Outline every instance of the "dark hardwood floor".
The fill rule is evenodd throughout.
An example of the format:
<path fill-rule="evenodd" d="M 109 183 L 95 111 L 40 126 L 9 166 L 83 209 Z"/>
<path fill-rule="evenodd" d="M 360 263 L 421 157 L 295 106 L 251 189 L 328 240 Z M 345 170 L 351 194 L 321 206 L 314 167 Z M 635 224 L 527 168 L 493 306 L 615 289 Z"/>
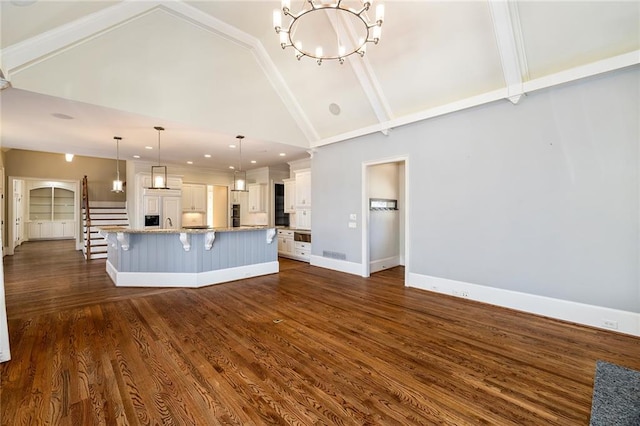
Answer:
<path fill-rule="evenodd" d="M 580 326 L 405 287 L 402 268 L 390 269 L 365 279 L 281 258 L 281 273 L 198 289 L 116 289 L 106 274 L 104 261 L 85 262 L 70 241 L 24 243 L 12 257 L 4 257 L 6 296 L 12 360 L 1 365 L 0 413 L 3 425 L 183 424 L 204 425 L 227 424 L 339 424 L 409 424 L 588 425 L 595 363 L 600 359 L 640 370 L 640 338 Z"/>

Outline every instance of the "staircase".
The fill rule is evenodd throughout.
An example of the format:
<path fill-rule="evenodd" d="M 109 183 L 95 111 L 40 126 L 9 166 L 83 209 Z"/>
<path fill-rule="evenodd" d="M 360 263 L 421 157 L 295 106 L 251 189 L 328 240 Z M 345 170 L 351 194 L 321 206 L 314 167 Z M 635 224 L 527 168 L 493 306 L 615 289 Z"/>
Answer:
<path fill-rule="evenodd" d="M 125 202 L 89 202 L 89 214 L 87 215 L 86 207 L 82 209 L 83 218 L 84 245 L 83 250 L 86 260 L 103 258 L 107 258 L 107 244 L 103 237 L 98 233 L 100 227 L 111 226 L 117 226 L 128 227 L 129 224 Z"/>

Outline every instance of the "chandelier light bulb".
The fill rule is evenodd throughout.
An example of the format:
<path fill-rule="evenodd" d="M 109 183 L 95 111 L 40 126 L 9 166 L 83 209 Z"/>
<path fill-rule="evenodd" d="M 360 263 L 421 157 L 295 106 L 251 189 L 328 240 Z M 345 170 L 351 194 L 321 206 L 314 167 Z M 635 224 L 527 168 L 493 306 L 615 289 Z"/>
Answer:
<path fill-rule="evenodd" d="M 316 56 L 319 58 L 321 58 L 323 53 L 323 50 L 321 46 L 318 46 L 316 49 Z"/>
<path fill-rule="evenodd" d="M 377 44 L 381 37 L 381 27 L 379 26 L 374 26 L 373 31 L 373 35 L 374 43 Z"/>
<path fill-rule="evenodd" d="M 384 5 L 382 4 L 380 4 L 376 6 L 376 22 L 378 26 L 381 26 L 384 20 Z"/>
<path fill-rule="evenodd" d="M 283 12 L 286 14 L 290 9 L 290 0 L 282 0 L 282 4 L 281 2 Z"/>
<path fill-rule="evenodd" d="M 340 45 L 339 48 L 339 56 L 342 57 L 345 55 L 346 51 L 346 49 L 344 45 Z"/>
<path fill-rule="evenodd" d="M 280 33 L 280 30 L 282 25 L 281 12 L 278 10 L 274 10 L 273 13 L 273 23 L 274 27 L 276 30 L 276 32 Z"/>

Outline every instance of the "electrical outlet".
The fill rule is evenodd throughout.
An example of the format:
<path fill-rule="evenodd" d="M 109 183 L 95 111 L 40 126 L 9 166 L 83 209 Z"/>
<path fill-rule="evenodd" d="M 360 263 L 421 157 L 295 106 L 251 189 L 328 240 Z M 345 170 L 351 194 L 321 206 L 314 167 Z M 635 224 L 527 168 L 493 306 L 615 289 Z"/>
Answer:
<path fill-rule="evenodd" d="M 614 329 L 618 329 L 618 323 L 617 321 L 604 319 L 602 323 L 603 326 L 607 328 Z"/>
<path fill-rule="evenodd" d="M 461 292 L 461 296 L 467 298 L 469 297 L 469 295 L 468 291 L 464 290 Z"/>

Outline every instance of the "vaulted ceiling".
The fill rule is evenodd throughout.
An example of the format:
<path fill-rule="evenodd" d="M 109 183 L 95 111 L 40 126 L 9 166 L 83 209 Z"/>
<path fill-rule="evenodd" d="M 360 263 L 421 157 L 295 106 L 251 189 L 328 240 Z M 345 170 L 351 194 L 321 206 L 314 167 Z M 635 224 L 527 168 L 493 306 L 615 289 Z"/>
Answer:
<path fill-rule="evenodd" d="M 402 125 L 489 102 L 526 102 L 522 94 L 618 68 L 637 65 L 640 61 L 640 1 L 511 2 L 467 1 L 385 1 L 385 19 L 380 44 L 369 46 L 365 57 L 351 56 L 342 64 L 326 60 L 320 67 L 310 58 L 295 59 L 291 49 L 282 49 L 272 24 L 272 11 L 280 7 L 280 1 L 49 1 L 17 0 L 0 2 L 0 67 L 13 86 L 0 92 L 0 141 L 3 147 L 115 158 L 114 135 L 122 136 L 121 158 L 155 160 L 157 139 L 153 126 L 160 125 L 167 129 L 162 135 L 162 161 L 219 169 L 238 163 L 238 152 L 229 148 L 237 134 L 244 134 L 243 168 L 260 167 L 306 156 L 309 149 L 374 132 L 385 132 Z M 313 31 L 344 33 L 348 28 L 327 17 Z M 360 7 L 361 2 L 344 0 L 342 5 Z M 292 1 L 293 12 L 303 7 L 302 1 Z"/>

